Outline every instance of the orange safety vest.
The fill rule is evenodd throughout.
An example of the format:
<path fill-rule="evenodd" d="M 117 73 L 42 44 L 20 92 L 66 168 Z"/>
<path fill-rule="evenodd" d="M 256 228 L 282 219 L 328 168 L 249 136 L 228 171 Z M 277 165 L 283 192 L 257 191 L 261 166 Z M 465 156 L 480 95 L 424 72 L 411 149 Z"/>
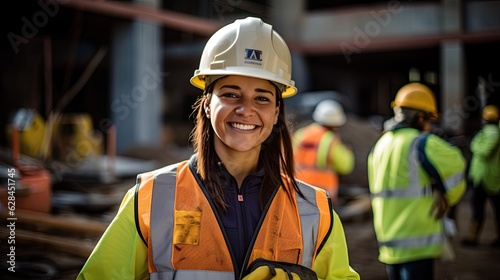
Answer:
<path fill-rule="evenodd" d="M 334 144 L 338 141 L 334 133 L 323 127 L 323 126 L 314 124 L 297 131 L 295 135 L 297 142 L 295 152 L 296 178 L 314 186 L 320 187 L 330 192 L 336 193 L 337 191 L 339 182 L 338 175 L 333 169 L 333 164 L 329 158 L 329 153 Z"/>
<path fill-rule="evenodd" d="M 136 191 L 136 223 L 138 231 L 148 248 L 148 266 L 151 279 L 162 279 L 174 273 L 176 279 L 234 279 L 236 268 L 228 248 L 229 241 L 225 239 L 217 211 L 212 208 L 212 203 L 189 161 L 184 161 L 161 169 L 139 175 Z M 301 184 L 299 186 L 306 197 L 307 201 L 295 194 L 293 201 L 283 187 L 279 188 L 268 208 L 263 210 L 264 218 L 250 247 L 250 254 L 245 261 L 245 267 L 258 258 L 299 264 L 311 268 L 315 258 L 333 228 L 332 206 L 324 190 Z M 211 272 L 208 278 L 207 271 Z M 292 188 L 291 193 L 296 194 Z"/>

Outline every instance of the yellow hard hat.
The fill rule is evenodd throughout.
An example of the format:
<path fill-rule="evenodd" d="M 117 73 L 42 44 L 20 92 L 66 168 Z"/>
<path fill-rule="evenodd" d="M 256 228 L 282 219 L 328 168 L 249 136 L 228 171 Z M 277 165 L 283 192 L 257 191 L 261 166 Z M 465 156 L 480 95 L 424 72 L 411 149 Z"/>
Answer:
<path fill-rule="evenodd" d="M 45 132 L 45 122 L 42 116 L 34 109 L 22 108 L 17 111 L 13 117 L 11 125 L 7 129 L 7 134 L 9 138 L 10 144 L 14 145 L 11 140 L 13 131 L 12 126 L 17 128 L 19 132 L 18 141 L 20 153 L 35 158 L 40 158 Z"/>
<path fill-rule="evenodd" d="M 291 78 L 291 55 L 288 46 L 279 34 L 273 30 L 272 26 L 263 22 L 260 18 L 248 17 L 244 19 L 240 19 L 219 29 L 208 41 L 203 51 L 200 62 L 199 68 L 195 71 L 194 75 L 190 80 L 191 84 L 202 90 L 217 78 L 222 76 L 231 75 L 237 75 L 265 79 L 273 82 L 282 88 L 282 98 L 293 96 L 297 91 L 295 83 Z"/>
<path fill-rule="evenodd" d="M 432 120 L 437 120 L 439 116 L 437 108 L 436 100 L 434 94 L 430 88 L 420 83 L 416 82 L 412 82 L 402 87 L 397 93 L 394 101 L 391 102 L 391 108 L 400 107 L 413 109 L 422 111 L 428 113 Z"/>
<path fill-rule="evenodd" d="M 482 113 L 482 118 L 487 121 L 498 121 L 499 119 L 499 111 L 497 106 L 493 105 L 487 105 L 483 108 Z"/>

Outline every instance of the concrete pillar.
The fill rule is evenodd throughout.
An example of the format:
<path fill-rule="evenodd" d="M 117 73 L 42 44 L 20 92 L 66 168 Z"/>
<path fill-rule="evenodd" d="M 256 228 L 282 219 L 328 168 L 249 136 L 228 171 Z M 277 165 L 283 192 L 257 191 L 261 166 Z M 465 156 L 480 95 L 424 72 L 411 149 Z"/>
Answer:
<path fill-rule="evenodd" d="M 451 135 L 459 135 L 464 133 L 464 122 L 468 115 L 466 111 L 467 106 L 466 102 L 465 75 L 465 67 L 464 48 L 461 40 L 446 40 L 441 42 L 441 84 L 441 103 L 442 127 Z M 442 24 L 443 34 L 458 34 L 462 32 L 463 28 L 462 0 L 443 0 L 442 5 L 443 13 Z"/>
<path fill-rule="evenodd" d="M 162 71 L 161 46 L 161 28 L 154 24 L 142 22 L 131 22 L 120 28 L 113 39 L 112 62 L 111 109 L 113 122 L 117 129 L 117 153 L 137 144 L 159 145 L 160 141 L 161 124 L 160 119 L 161 114 L 163 82 L 165 75 Z"/>
<path fill-rule="evenodd" d="M 118 27 L 112 40 L 111 83 L 111 118 L 117 129 L 117 153 L 137 144 L 160 145 L 161 117 L 163 90 L 163 81 L 167 75 L 162 72 L 161 41 L 161 27 L 153 23 L 143 22 L 130 22 Z"/>
<path fill-rule="evenodd" d="M 458 40 L 450 40 L 441 42 L 441 106 L 440 110 L 443 129 L 450 135 L 460 135 L 464 133 L 464 123 L 468 115 L 466 111 L 467 106 L 465 83 L 465 65 L 464 50 L 462 42 Z"/>

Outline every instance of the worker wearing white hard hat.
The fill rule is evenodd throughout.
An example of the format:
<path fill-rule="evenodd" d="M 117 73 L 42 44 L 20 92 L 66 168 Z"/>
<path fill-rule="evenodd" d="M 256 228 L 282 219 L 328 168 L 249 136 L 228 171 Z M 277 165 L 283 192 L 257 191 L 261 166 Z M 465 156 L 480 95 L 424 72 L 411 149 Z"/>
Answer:
<path fill-rule="evenodd" d="M 338 195 L 339 181 L 339 175 L 346 175 L 351 173 L 354 168 L 355 159 L 352 150 L 343 143 L 337 131 L 337 129 L 345 124 L 347 119 L 342 105 L 336 101 L 329 98 L 318 103 L 312 115 L 314 122 L 308 126 L 298 129 L 294 135 L 295 161 L 297 173 L 297 177 L 307 183 L 323 188 L 328 191 L 333 201 L 336 201 Z"/>
<path fill-rule="evenodd" d="M 137 184 L 127 194 L 121 205 L 120 210 L 80 273 L 77 279 L 242 279 L 246 280 L 261 279 L 359 279 L 359 275 L 350 267 L 345 236 L 340 219 L 329 203 L 327 192 L 296 180 L 293 165 L 293 147 L 285 116 L 284 99 L 298 92 L 291 78 L 291 55 L 286 43 L 270 25 L 255 17 L 248 17 L 222 27 L 208 41 L 202 54 L 199 67 L 190 81 L 195 86 L 204 91 L 194 105 L 195 126 L 190 136 L 195 152 L 191 158 L 138 176 Z"/>

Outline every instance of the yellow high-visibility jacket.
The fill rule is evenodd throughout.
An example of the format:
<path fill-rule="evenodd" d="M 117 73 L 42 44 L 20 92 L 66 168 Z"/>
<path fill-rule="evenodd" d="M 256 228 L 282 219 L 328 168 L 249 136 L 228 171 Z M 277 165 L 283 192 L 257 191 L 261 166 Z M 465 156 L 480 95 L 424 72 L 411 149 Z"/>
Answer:
<path fill-rule="evenodd" d="M 368 157 L 368 171 L 369 187 L 372 197 L 373 223 L 379 246 L 379 261 L 388 264 L 396 264 L 423 259 L 436 258 L 441 255 L 443 233 L 442 222 L 435 219 L 431 213 L 435 189 L 444 193 L 450 206 L 456 204 L 462 196 L 466 187 L 464 176 L 466 162 L 458 148 L 452 146 L 444 140 L 433 134 L 423 135 L 418 130 L 411 128 L 397 128 L 382 135 L 373 148 Z"/>
<path fill-rule="evenodd" d="M 492 195 L 500 192 L 500 134 L 498 124 L 485 124 L 481 130 L 473 138 L 470 145 L 470 149 L 472 153 L 472 157 L 469 172 L 469 177 L 472 181 L 474 187 L 481 185 L 487 193 Z"/>

